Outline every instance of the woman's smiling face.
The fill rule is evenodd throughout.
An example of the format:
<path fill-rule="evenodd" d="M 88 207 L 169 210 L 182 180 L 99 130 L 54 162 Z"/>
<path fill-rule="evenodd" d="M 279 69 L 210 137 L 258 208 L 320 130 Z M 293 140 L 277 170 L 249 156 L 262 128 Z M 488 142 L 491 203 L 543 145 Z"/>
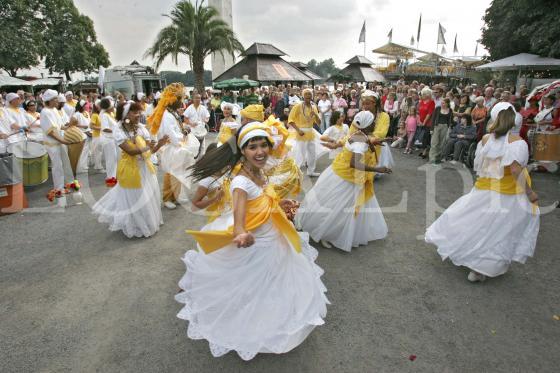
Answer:
<path fill-rule="evenodd" d="M 270 151 L 270 147 L 268 141 L 264 138 L 256 138 L 249 141 L 246 146 L 242 149 L 242 153 L 251 166 L 261 169 L 265 167 Z"/>

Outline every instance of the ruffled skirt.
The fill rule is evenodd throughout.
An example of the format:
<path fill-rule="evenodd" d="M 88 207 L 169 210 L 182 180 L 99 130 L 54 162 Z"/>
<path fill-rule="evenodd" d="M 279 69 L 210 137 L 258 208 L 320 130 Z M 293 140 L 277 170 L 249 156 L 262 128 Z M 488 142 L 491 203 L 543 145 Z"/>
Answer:
<path fill-rule="evenodd" d="M 426 242 L 436 244 L 438 252 L 443 260 L 449 258 L 456 266 L 465 266 L 484 275 L 492 277 L 498 276 L 506 272 L 512 261 L 523 263 L 533 255 L 539 230 L 539 213 L 538 208 L 534 208 L 525 195 L 506 195 L 495 192 L 473 188 L 471 192 L 455 201 L 427 230 L 425 236 Z"/>
<path fill-rule="evenodd" d="M 308 192 L 295 217 L 295 226 L 303 231 L 308 232 L 314 241 L 326 240 L 341 250 L 350 252 L 352 247 L 356 247 L 360 245 L 365 245 L 369 242 L 387 237 L 388 229 L 375 195 L 363 205 L 356 216 L 355 212 L 355 204 L 357 197 L 361 191 L 362 187 L 343 179 L 336 175 L 330 165 L 320 176 L 313 188 Z"/>
<path fill-rule="evenodd" d="M 163 222 L 161 210 L 161 198 L 160 191 L 156 175 L 149 172 L 144 162 L 141 167 L 141 178 L 142 188 L 134 189 L 122 188 L 119 183 L 109 190 L 100 200 L 96 202 L 92 209 L 93 214 L 98 216 L 98 221 L 102 223 L 108 223 L 110 231 L 117 231 L 122 230 L 127 237 L 150 237 L 158 231 Z"/>
<path fill-rule="evenodd" d="M 187 271 L 178 284 L 183 291 L 175 296 L 176 300 L 185 305 L 176 316 L 189 322 L 187 335 L 192 339 L 204 339 L 208 341 L 212 355 L 218 358 L 233 349 L 244 360 L 250 360 L 258 353 L 285 353 L 298 346 L 316 326 L 323 324 L 328 301 L 325 295 L 326 289 L 319 277 L 324 273 L 314 262 L 318 252 L 308 244 L 306 235 L 301 233 L 302 253 L 297 253 L 269 222 L 253 232 L 256 238 L 255 244 L 248 248 L 241 248 L 231 245 L 207 255 L 200 250 L 189 250 L 183 258 Z M 212 223 L 212 227 L 224 229 L 231 219 L 227 214 Z"/>

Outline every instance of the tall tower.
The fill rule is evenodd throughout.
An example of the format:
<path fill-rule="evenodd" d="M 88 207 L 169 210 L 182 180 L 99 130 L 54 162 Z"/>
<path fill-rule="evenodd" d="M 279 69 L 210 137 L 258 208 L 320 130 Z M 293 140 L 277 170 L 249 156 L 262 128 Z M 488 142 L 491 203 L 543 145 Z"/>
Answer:
<path fill-rule="evenodd" d="M 215 53 L 211 55 L 212 71 L 212 79 L 214 79 L 220 75 L 229 68 L 234 65 L 234 60 L 231 55 L 225 53 L 223 58 L 220 53 Z M 233 30 L 232 4 L 232 0 L 208 0 L 208 5 L 217 9 L 219 13 L 222 20 L 225 21 Z"/>

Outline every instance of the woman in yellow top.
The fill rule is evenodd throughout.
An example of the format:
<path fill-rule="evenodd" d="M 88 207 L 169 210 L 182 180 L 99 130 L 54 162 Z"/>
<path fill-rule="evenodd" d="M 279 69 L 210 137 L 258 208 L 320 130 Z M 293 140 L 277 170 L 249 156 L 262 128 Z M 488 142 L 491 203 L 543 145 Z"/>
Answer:
<path fill-rule="evenodd" d="M 523 263 L 533 255 L 539 230 L 539 210 L 536 204 L 538 197 L 531 187 L 531 181 L 526 168 L 529 156 L 527 143 L 517 135 L 512 135 L 510 131 L 515 125 L 515 111 L 511 103 L 501 102 L 494 106 L 491 112 L 491 123 L 488 134 L 478 144 L 475 157 L 474 166 L 478 178 L 471 192 L 455 201 L 426 231 L 425 238 L 426 242 L 435 244 L 442 259 L 449 258 L 456 266 L 465 266 L 471 270 L 467 277 L 470 282 L 484 281 L 487 277 L 494 277 L 504 274 L 508 269 L 512 261 Z"/>
<path fill-rule="evenodd" d="M 205 154 L 191 169 L 195 181 L 212 176 L 229 174 L 233 177 L 230 188 L 233 200 L 233 224 L 218 219 L 203 231 L 188 231 L 197 241 L 200 250 L 190 250 L 183 257 L 188 270 L 178 284 L 184 291 L 176 295 L 176 300 L 186 305 L 178 314 L 179 318 L 189 321 L 188 336 L 193 339 L 205 339 L 209 341 L 212 355 L 218 357 L 234 349 L 243 360 L 250 360 L 258 353 L 285 353 L 298 346 L 317 325 L 323 325 L 328 301 L 324 294 L 326 290 L 320 278 L 323 272 L 314 262 L 318 253 L 308 244 L 306 235 L 297 232 L 280 207 L 281 202 L 268 183 L 263 171 L 274 143 L 268 128 L 257 121 L 241 127 L 235 137 L 234 146 L 222 146 Z"/>
<path fill-rule="evenodd" d="M 97 99 L 94 103 L 90 122 L 90 126 L 92 137 L 92 154 L 94 166 L 95 171 L 100 173 L 105 172 L 103 168 L 102 162 L 103 152 L 103 144 L 101 138 L 101 121 L 99 116 L 100 110 L 100 106 L 101 100 Z"/>
<path fill-rule="evenodd" d="M 314 186 L 306 195 L 295 217 L 295 225 L 302 230 L 308 232 L 313 239 L 328 248 L 332 245 L 344 251 L 350 252 L 353 247 L 366 244 L 370 241 L 384 238 L 387 234 L 388 230 L 375 195 L 373 187 L 374 173 L 392 173 L 389 168 L 377 166 L 378 161 L 376 153 L 368 142 L 374 128 L 374 118 L 371 112 L 363 111 L 355 115 L 352 125 L 356 130 L 344 144 L 343 150 L 335 159 L 332 164 L 321 175 Z"/>
<path fill-rule="evenodd" d="M 226 102 L 222 102 L 220 106 L 224 117 L 221 122 L 220 128 L 218 136 L 218 146 L 220 146 L 228 141 L 231 136 L 235 134 L 240 125 L 236 118 L 239 115 L 241 108 L 236 104 Z"/>
<path fill-rule="evenodd" d="M 166 143 L 167 137 L 163 138 L 156 143 L 150 141 L 150 135 L 146 128 L 138 122 L 142 113 L 142 107 L 139 103 L 130 102 L 118 107 L 116 117 L 118 122 L 113 131 L 114 139 L 121 150 L 121 157 L 118 162 L 117 169 L 117 176 L 118 184 L 107 192 L 92 208 L 93 214 L 98 215 L 99 222 L 108 224 L 111 231 L 122 230 L 127 237 L 149 237 L 156 233 L 163 222 L 161 211 L 161 197 L 155 168 L 150 160 L 151 152 L 155 152 Z"/>

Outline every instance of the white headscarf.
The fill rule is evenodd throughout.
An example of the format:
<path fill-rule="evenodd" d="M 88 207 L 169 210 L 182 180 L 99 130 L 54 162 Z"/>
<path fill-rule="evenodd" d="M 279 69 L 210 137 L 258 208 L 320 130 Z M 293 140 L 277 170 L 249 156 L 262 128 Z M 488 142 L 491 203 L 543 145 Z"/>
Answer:
<path fill-rule="evenodd" d="M 6 95 L 6 104 L 9 105 L 12 100 L 19 98 L 19 95 L 15 93 L 11 92 Z"/>
<path fill-rule="evenodd" d="M 364 129 L 370 126 L 373 122 L 375 118 L 375 116 L 369 111 L 360 111 L 360 112 L 356 114 L 353 121 L 353 125 L 356 127 L 360 129 Z"/>
<path fill-rule="evenodd" d="M 58 97 L 58 102 L 61 103 L 66 103 L 67 101 L 64 95 L 63 94 L 59 94 Z"/>
<path fill-rule="evenodd" d="M 51 89 L 47 89 L 42 95 L 41 97 L 44 103 L 52 100 L 53 99 L 58 97 L 58 92 L 55 90 Z"/>
<path fill-rule="evenodd" d="M 232 112 L 232 115 L 236 116 L 240 114 L 241 108 L 236 104 L 223 101 L 222 103 L 221 101 L 220 107 L 223 113 L 224 108 L 228 107 L 231 108 Z"/>

